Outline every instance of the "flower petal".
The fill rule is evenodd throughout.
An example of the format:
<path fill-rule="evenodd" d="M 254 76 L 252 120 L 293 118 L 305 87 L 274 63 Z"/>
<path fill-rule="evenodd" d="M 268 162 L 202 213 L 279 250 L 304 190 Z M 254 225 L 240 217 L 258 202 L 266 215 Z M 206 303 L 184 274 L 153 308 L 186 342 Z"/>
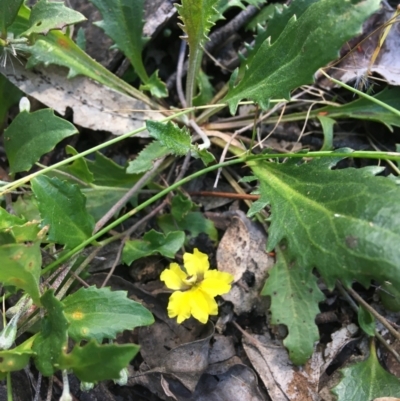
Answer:
<path fill-rule="evenodd" d="M 190 299 L 191 314 L 198 320 L 203 324 L 207 323 L 210 314 L 215 315 L 218 313 L 218 307 L 214 299 L 210 297 L 198 288 L 194 289 L 188 291 Z"/>
<path fill-rule="evenodd" d="M 176 290 L 187 288 L 187 287 L 183 280 L 187 277 L 186 273 L 181 269 L 177 263 L 171 263 L 169 269 L 166 269 L 161 273 L 160 280 L 164 282 L 169 289 Z"/>
<path fill-rule="evenodd" d="M 177 323 L 179 324 L 190 317 L 191 313 L 190 299 L 188 290 L 187 292 L 176 291 L 170 296 L 168 306 L 168 316 L 171 318 L 177 317 Z"/>
<path fill-rule="evenodd" d="M 201 252 L 195 247 L 193 254 L 187 253 L 183 254 L 184 265 L 187 272 L 189 276 L 195 275 L 198 277 L 203 277 L 205 273 L 209 268 L 208 255 Z"/>
<path fill-rule="evenodd" d="M 231 288 L 231 284 L 234 278 L 230 273 L 217 271 L 218 270 L 210 270 L 205 273 L 204 280 L 200 283 L 200 287 L 202 291 L 203 291 L 211 297 L 215 297 L 215 296 L 224 294 L 229 292 Z"/>

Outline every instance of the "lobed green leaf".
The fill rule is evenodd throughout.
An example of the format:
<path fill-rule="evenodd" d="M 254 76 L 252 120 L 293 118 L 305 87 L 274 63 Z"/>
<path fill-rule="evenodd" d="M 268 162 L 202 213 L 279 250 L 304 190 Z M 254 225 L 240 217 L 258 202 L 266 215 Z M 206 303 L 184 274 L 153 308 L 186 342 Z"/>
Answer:
<path fill-rule="evenodd" d="M 38 202 L 40 212 L 44 225 L 49 225 L 49 233 L 48 237 L 50 241 L 72 248 L 80 244 L 91 236 L 94 226 L 94 218 L 86 211 L 86 199 L 77 186 L 60 180 L 56 177 L 51 178 L 44 176 L 38 176 L 32 180 L 31 185 Z"/>
<path fill-rule="evenodd" d="M 276 41 L 271 44 L 269 38 L 264 41 L 252 59 L 242 79 L 236 86 L 232 86 L 224 99 L 228 103 L 231 113 L 235 113 L 238 103 L 243 99 L 253 100 L 260 105 L 263 110 L 267 108 L 271 97 L 289 99 L 291 90 L 305 84 L 312 83 L 314 73 L 330 61 L 337 57 L 339 50 L 345 41 L 357 35 L 365 19 L 379 8 L 380 0 L 353 0 L 349 1 L 337 0 L 326 0 L 311 4 L 298 19 L 294 16 L 290 19 L 285 28 Z"/>
<path fill-rule="evenodd" d="M 151 313 L 139 303 L 127 298 L 127 293 L 124 291 L 112 291 L 108 288 L 100 288 L 91 287 L 80 289 L 63 300 L 64 312 L 69 323 L 68 334 L 76 341 L 89 340 L 93 339 L 100 343 L 105 339 L 114 339 L 116 335 L 124 330 L 133 330 L 135 327 L 149 325 L 153 323 L 154 319 Z"/>
<path fill-rule="evenodd" d="M 50 2 L 47 0 L 41 0 L 35 4 L 31 11 L 29 22 L 30 27 L 21 35 L 28 36 L 34 33 L 39 33 L 47 35 L 50 30 L 56 29 L 61 30 L 66 26 L 78 23 L 87 19 L 80 13 L 67 7 L 66 8 L 63 2 Z"/>
<path fill-rule="evenodd" d="M 318 303 L 323 301 L 325 297 L 318 287 L 316 278 L 311 271 L 303 268 L 290 260 L 288 255 L 278 247 L 276 248 L 277 260 L 275 265 L 269 272 L 269 276 L 262 291 L 261 295 L 269 295 L 271 298 L 271 324 L 283 324 L 287 326 L 289 333 L 283 343 L 288 350 L 292 362 L 298 365 L 305 364 L 314 351 L 314 343 L 319 340 L 319 334 L 317 325 L 315 323 L 315 318 L 319 311 Z"/>
<path fill-rule="evenodd" d="M 390 178 L 373 176 L 382 170 L 378 167 L 369 167 L 358 169 L 349 168 L 340 170 L 330 170 L 342 158 L 320 158 L 308 163 L 299 163 L 293 160 L 286 163 L 273 163 L 258 161 L 248 163 L 260 182 L 260 199 L 257 203 L 261 205 L 271 204 L 271 224 L 269 232 L 268 249 L 271 250 L 283 240 L 287 243 L 289 257 L 297 260 L 299 264 L 309 271 L 316 266 L 330 290 L 334 287 L 336 280 L 340 280 L 348 287 L 355 279 L 367 287 L 372 279 L 382 283 L 389 280 L 394 286 L 400 286 L 400 249 L 398 245 L 400 240 L 400 187 Z"/>
<path fill-rule="evenodd" d="M 7 28 L 13 23 L 17 16 L 18 11 L 23 3 L 23 0 L 0 0 L 0 37 L 4 39 L 7 37 Z"/>
<path fill-rule="evenodd" d="M 103 380 L 118 379 L 120 375 L 120 371 L 127 366 L 139 351 L 139 346 L 134 344 L 120 345 L 99 345 L 94 339 L 87 344 L 83 346 L 76 345 L 69 354 L 63 353 L 60 359 L 60 369 L 72 369 L 73 373 L 82 381 L 91 383 Z"/>

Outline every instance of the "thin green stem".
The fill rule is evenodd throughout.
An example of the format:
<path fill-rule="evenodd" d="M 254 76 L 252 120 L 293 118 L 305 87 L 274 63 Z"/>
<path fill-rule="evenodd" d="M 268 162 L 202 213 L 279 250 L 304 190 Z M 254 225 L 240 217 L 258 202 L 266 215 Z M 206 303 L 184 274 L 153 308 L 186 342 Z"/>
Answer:
<path fill-rule="evenodd" d="M 354 153 L 342 152 L 321 151 L 304 153 L 280 154 L 268 154 L 248 156 L 240 150 L 243 154 L 238 158 L 211 166 L 196 172 L 169 186 L 116 220 L 105 227 L 73 249 L 63 255 L 58 259 L 50 264 L 42 270 L 42 275 L 47 273 L 67 260 L 75 254 L 102 236 L 106 234 L 112 229 L 166 195 L 170 192 L 175 190 L 194 179 L 209 172 L 235 164 L 267 159 L 280 158 L 296 158 L 335 157 L 343 157 L 379 159 L 400 161 L 400 153 L 390 152 L 355 151 Z"/>
<path fill-rule="evenodd" d="M 20 179 L 6 185 L 2 187 L 0 192 L 0 196 L 5 194 L 11 191 L 28 182 L 34 178 L 38 176 L 46 173 L 53 170 L 70 163 L 73 161 L 88 155 L 94 152 L 119 142 L 129 137 L 131 137 L 145 130 L 147 128 L 144 126 L 133 131 L 123 135 L 117 137 L 99 145 L 78 154 L 70 157 L 64 160 L 53 165 L 36 172 L 28 175 Z M 193 108 L 189 108 L 189 109 L 178 112 L 159 121 L 166 122 L 185 114 L 186 114 L 193 110 Z"/>
<path fill-rule="evenodd" d="M 348 85 L 340 81 L 333 78 L 326 73 L 321 69 L 320 68 L 321 73 L 330 80 L 340 86 L 360 96 L 361 97 L 365 98 L 378 105 L 392 112 L 396 115 L 400 117 L 400 110 L 396 109 L 393 107 L 383 102 L 378 99 L 367 94 Z"/>
<path fill-rule="evenodd" d="M 189 55 L 189 59 L 187 75 L 186 86 L 186 106 L 191 107 L 193 103 L 193 99 L 195 94 L 196 82 L 196 77 L 199 72 L 200 67 L 202 58 L 203 51 L 199 47 L 195 49 L 190 48 Z"/>
<path fill-rule="evenodd" d="M 11 372 L 7 372 L 7 401 L 13 401 L 12 386 L 11 376 Z"/>

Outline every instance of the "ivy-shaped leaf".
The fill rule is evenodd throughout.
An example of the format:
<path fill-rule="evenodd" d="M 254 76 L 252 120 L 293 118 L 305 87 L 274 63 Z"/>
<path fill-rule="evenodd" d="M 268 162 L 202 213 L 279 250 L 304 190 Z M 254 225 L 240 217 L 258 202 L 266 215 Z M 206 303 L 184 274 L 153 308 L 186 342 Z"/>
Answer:
<path fill-rule="evenodd" d="M 311 270 L 306 270 L 291 261 L 285 253 L 285 252 L 276 247 L 277 259 L 276 264 L 269 272 L 269 276 L 262 291 L 262 295 L 269 295 L 271 299 L 272 324 L 283 324 L 287 326 L 289 334 L 284 340 L 284 344 L 289 351 L 290 358 L 292 362 L 298 365 L 304 364 L 312 354 L 314 349 L 314 344 L 319 338 L 318 326 L 315 323 L 315 318 L 319 311 L 318 303 L 326 299 L 318 287 L 316 277 L 312 274 Z"/>
<path fill-rule="evenodd" d="M 383 369 L 378 360 L 376 355 L 375 346 L 372 344 L 370 355 L 368 359 L 352 366 L 341 370 L 343 377 L 339 384 L 333 389 L 333 393 L 337 396 L 337 401 L 358 401 L 373 400 L 382 397 L 398 397 L 400 393 L 400 380 L 395 376 Z"/>
<path fill-rule="evenodd" d="M 35 363 L 38 370 L 45 376 L 51 376 L 58 368 L 58 362 L 64 348 L 67 344 L 67 335 L 68 323 L 63 312 L 63 308 L 61 302 L 54 297 L 54 290 L 49 290 L 41 297 L 41 301 L 47 312 L 46 316 L 41 319 L 41 328 L 40 332 L 34 341 L 33 350 L 36 354 L 35 359 Z"/>
<path fill-rule="evenodd" d="M 105 339 L 114 339 L 116 335 L 124 330 L 132 330 L 136 327 L 149 325 L 153 323 L 154 319 L 151 313 L 139 303 L 127 298 L 127 293 L 124 291 L 112 291 L 108 288 L 100 288 L 91 287 L 80 289 L 63 300 L 64 312 L 69 324 L 68 333 L 75 341 L 88 340 L 94 339 L 100 343 Z"/>
<path fill-rule="evenodd" d="M 156 121 L 148 120 L 147 119 L 146 124 L 147 129 L 152 137 L 160 141 L 161 144 L 169 149 L 172 153 L 176 155 L 183 156 L 190 152 L 191 148 L 191 137 L 186 127 L 180 128 L 171 122 L 164 123 Z"/>
<path fill-rule="evenodd" d="M 134 344 L 118 345 L 114 344 L 108 345 L 99 345 L 94 339 L 87 344 L 83 346 L 76 345 L 71 352 L 67 354 L 63 353 L 59 362 L 60 369 L 72 369 L 73 373 L 82 381 L 92 383 L 99 381 L 119 378 L 120 372 L 123 368 L 127 367 L 129 363 L 139 351 L 139 346 Z"/>
<path fill-rule="evenodd" d="M 90 0 L 99 10 L 102 15 L 103 21 L 97 22 L 96 25 L 103 29 L 107 35 L 111 38 L 130 61 L 135 71 L 145 85 L 144 88 L 151 91 L 153 96 L 164 97 L 168 95 L 165 84 L 159 79 L 157 72 L 149 78 L 142 61 L 142 51 L 146 40 L 142 35 L 143 28 L 144 24 L 143 20 L 144 10 L 144 0 Z"/>
<path fill-rule="evenodd" d="M 4 145 L 10 165 L 10 171 L 13 173 L 29 170 L 40 158 L 44 154 L 53 149 L 55 145 L 65 138 L 78 133 L 78 130 L 69 122 L 54 115 L 53 109 L 44 109 L 31 113 L 24 111 L 17 115 L 4 133 Z"/>
<path fill-rule="evenodd" d="M 34 33 L 40 33 L 46 35 L 51 30 L 56 29 L 61 30 L 66 26 L 78 23 L 87 19 L 80 13 L 72 9 L 65 7 L 63 2 L 50 2 L 47 0 L 41 0 L 35 4 L 31 11 L 29 22 L 30 26 L 28 30 L 23 33 L 23 36 L 28 36 Z"/>
<path fill-rule="evenodd" d="M 155 161 L 165 156 L 170 153 L 169 149 L 166 146 L 162 145 L 160 141 L 153 141 L 143 149 L 135 159 L 130 162 L 126 170 L 126 173 L 131 174 L 135 174 L 142 173 L 148 171 L 152 168 Z"/>
<path fill-rule="evenodd" d="M 330 170 L 343 157 L 314 159 L 311 163 L 302 163 L 295 160 L 285 163 L 271 163 L 263 161 L 249 161 L 249 166 L 260 181 L 260 199 L 255 205 L 271 204 L 271 223 L 269 231 L 268 251 L 274 248 L 285 238 L 289 258 L 297 261 L 299 265 L 308 270 L 316 267 L 330 289 L 334 287 L 336 280 L 340 280 L 348 287 L 354 279 L 368 287 L 372 279 L 382 283 L 389 280 L 395 286 L 400 287 L 400 203 L 400 188 L 394 181 L 385 177 L 374 177 L 382 169 L 378 167 L 369 167 L 358 169 L 350 168 L 338 170 Z M 341 153 L 350 151 L 342 148 Z"/>
<path fill-rule="evenodd" d="M 86 200 L 78 186 L 60 180 L 56 177 L 51 178 L 44 176 L 40 176 L 32 179 L 32 189 L 38 201 L 40 211 L 44 225 L 49 225 L 49 240 L 66 246 L 72 248 L 80 244 L 91 236 L 94 226 L 94 219 L 87 211 L 85 207 Z"/>
<path fill-rule="evenodd" d="M 129 265 L 134 261 L 143 257 L 152 255 L 158 253 L 172 259 L 183 244 L 185 239 L 185 235 L 183 231 L 173 231 L 169 232 L 165 235 L 154 230 L 151 230 L 144 235 L 142 240 L 136 240 L 126 241 L 123 251 L 122 258 L 123 262 Z"/>
<path fill-rule="evenodd" d="M 380 0 L 354 0 L 346 2 L 339 0 L 326 0 L 311 4 L 298 20 L 294 15 L 289 21 L 285 28 L 276 41 L 271 45 L 268 39 L 264 41 L 251 61 L 242 79 L 236 86 L 232 86 L 224 100 L 228 103 L 231 113 L 235 113 L 238 103 L 243 99 L 253 100 L 260 105 L 262 109 L 268 108 L 270 97 L 290 99 L 290 90 L 305 84 L 312 83 L 314 73 L 329 62 L 337 57 L 339 50 L 345 41 L 357 35 L 365 19 L 379 8 Z M 234 83 L 234 76 L 230 81 Z"/>

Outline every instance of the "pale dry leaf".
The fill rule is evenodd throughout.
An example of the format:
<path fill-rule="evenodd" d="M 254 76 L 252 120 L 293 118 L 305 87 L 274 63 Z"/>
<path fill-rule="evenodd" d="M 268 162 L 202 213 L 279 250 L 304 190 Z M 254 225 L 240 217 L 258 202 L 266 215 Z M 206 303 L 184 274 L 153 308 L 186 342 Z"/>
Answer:
<path fill-rule="evenodd" d="M 73 123 L 82 127 L 94 130 L 108 131 L 114 135 L 122 135 L 142 127 L 147 119 L 158 120 L 164 117 L 160 113 L 149 110 L 149 106 L 138 100 L 103 86 L 83 76 L 78 76 L 72 79 L 67 79 L 65 68 L 53 66 L 39 70 L 27 70 L 16 61 L 13 66 L 9 62 L 1 72 L 15 85 L 24 92 L 64 116 L 69 108 L 73 113 Z M 137 136 L 149 136 L 143 132 Z"/>

